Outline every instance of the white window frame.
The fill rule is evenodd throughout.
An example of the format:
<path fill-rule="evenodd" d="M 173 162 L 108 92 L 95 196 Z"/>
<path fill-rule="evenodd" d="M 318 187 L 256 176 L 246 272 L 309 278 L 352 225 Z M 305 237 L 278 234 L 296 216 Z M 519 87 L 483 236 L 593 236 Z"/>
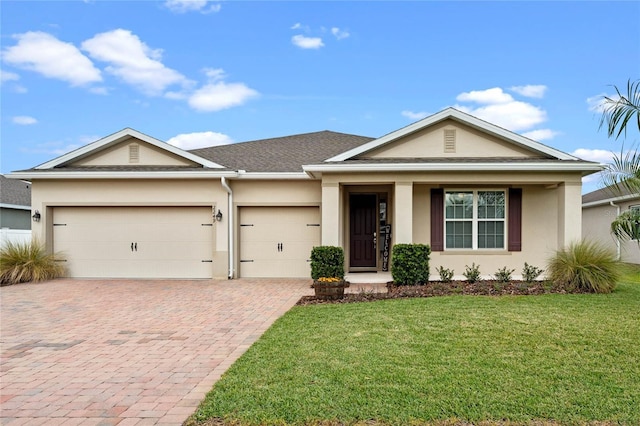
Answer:
<path fill-rule="evenodd" d="M 484 188 L 480 189 L 444 189 L 444 207 L 443 217 L 444 219 L 443 230 L 444 251 L 466 251 L 470 250 L 479 251 L 503 251 L 507 250 L 508 234 L 508 190 L 505 188 Z M 503 192 L 505 202 L 504 206 L 504 218 L 478 219 L 478 192 Z M 446 206 L 447 208 L 447 194 L 454 193 L 462 193 L 460 192 L 472 193 L 473 200 L 472 211 L 472 219 L 447 219 Z M 478 222 L 488 222 L 495 222 L 500 221 L 504 223 L 504 234 L 502 247 L 496 248 L 478 248 Z M 472 221 L 472 248 L 451 248 L 447 247 L 447 222 L 467 222 Z"/>

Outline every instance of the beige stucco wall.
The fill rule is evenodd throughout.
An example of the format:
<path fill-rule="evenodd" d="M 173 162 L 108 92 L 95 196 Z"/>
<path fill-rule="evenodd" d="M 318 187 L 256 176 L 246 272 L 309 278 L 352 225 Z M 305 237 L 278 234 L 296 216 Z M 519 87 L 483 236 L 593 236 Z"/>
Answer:
<path fill-rule="evenodd" d="M 129 166 L 133 165 L 144 166 L 196 166 L 198 165 L 182 157 L 177 156 L 169 152 L 135 138 L 130 138 L 124 141 L 81 159 L 71 164 L 74 166 L 102 166 L 125 165 Z M 129 146 L 136 143 L 139 147 L 139 162 L 131 163 L 129 157 Z"/>
<path fill-rule="evenodd" d="M 452 120 L 448 120 L 409 135 L 373 151 L 359 156 L 363 158 L 435 158 L 444 157 L 448 158 L 471 157 L 540 157 L 540 155 L 497 138 L 481 132 Z M 444 152 L 444 129 L 456 129 L 456 152 Z"/>
<path fill-rule="evenodd" d="M 583 238 L 600 242 L 613 251 L 617 252 L 617 241 L 610 232 L 610 225 L 617 215 L 617 208 L 608 204 L 584 208 L 582 210 L 582 234 Z M 622 261 L 627 262 L 640 264 L 640 248 L 637 242 L 628 240 L 620 243 L 620 256 Z M 620 213 L 628 210 L 630 206 L 640 205 L 640 198 L 632 201 L 616 202 L 614 204 L 620 207 Z"/>
<path fill-rule="evenodd" d="M 52 249 L 52 211 L 57 206 L 210 206 L 223 212 L 228 212 L 227 194 L 222 187 L 219 179 L 203 180 L 158 180 L 128 179 L 130 180 L 32 180 L 32 208 L 41 212 L 42 216 L 41 221 L 33 224 L 33 236 L 45 241 L 48 248 Z M 228 269 L 228 231 L 225 219 L 221 222 L 216 222 L 215 243 L 213 250 L 213 262 L 214 278 L 226 278 Z"/>

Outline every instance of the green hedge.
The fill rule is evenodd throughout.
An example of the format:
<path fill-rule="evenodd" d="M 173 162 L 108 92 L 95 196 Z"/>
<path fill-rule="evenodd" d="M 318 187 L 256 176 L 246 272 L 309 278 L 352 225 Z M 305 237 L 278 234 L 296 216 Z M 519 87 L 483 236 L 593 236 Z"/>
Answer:
<path fill-rule="evenodd" d="M 317 246 L 312 249 L 311 256 L 311 276 L 313 280 L 323 277 L 331 277 L 344 278 L 344 252 L 342 247 L 330 246 Z"/>
<path fill-rule="evenodd" d="M 393 280 L 396 285 L 411 285 L 428 283 L 429 277 L 429 255 L 431 251 L 430 246 L 422 244 L 396 244 L 392 250 L 392 266 L 391 270 Z"/>

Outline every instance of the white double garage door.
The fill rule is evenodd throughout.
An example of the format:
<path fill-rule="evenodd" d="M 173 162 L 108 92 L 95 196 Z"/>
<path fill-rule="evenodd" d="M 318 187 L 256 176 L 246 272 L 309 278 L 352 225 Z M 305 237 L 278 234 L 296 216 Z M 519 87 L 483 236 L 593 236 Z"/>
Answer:
<path fill-rule="evenodd" d="M 216 227 L 226 226 L 226 219 L 222 222 L 214 222 L 211 207 L 54 207 L 53 212 L 53 246 L 71 277 L 106 278 L 211 278 L 213 273 Z M 310 277 L 309 257 L 311 248 L 320 243 L 319 207 L 240 207 L 239 212 L 238 229 L 239 255 L 238 264 L 240 277 Z"/>

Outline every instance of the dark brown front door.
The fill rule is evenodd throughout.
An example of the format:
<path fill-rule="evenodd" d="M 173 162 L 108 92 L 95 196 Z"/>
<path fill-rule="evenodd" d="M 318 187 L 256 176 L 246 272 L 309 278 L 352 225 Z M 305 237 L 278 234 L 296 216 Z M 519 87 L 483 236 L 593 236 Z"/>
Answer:
<path fill-rule="evenodd" d="M 350 267 L 376 267 L 376 250 L 375 246 L 377 211 L 377 198 L 375 194 L 350 194 Z"/>

